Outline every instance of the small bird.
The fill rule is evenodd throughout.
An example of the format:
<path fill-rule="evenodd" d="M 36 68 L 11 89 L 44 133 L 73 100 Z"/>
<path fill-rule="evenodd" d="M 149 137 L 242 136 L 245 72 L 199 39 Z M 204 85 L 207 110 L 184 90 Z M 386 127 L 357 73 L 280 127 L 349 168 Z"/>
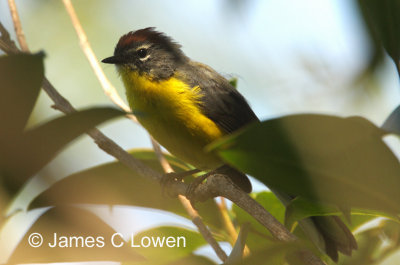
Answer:
<path fill-rule="evenodd" d="M 228 80 L 207 65 L 193 61 L 182 52 L 181 46 L 166 35 L 150 27 L 130 32 L 122 36 L 115 47 L 114 55 L 103 60 L 103 63 L 115 64 L 124 84 L 129 105 L 139 121 L 152 136 L 172 154 L 200 170 L 224 174 L 230 177 L 233 182 L 244 191 L 248 193 L 252 190 L 251 183 L 246 175 L 223 162 L 216 154 L 204 151 L 205 146 L 225 135 L 230 134 L 252 123 L 260 122 L 243 96 L 230 84 Z M 334 260 L 338 261 L 338 251 L 348 255 L 358 246 L 352 234 L 341 220 L 336 217 L 313 217 L 304 221 L 299 225 L 310 234 L 312 241 Z M 285 205 L 295 197 L 279 192 L 275 192 Z"/>

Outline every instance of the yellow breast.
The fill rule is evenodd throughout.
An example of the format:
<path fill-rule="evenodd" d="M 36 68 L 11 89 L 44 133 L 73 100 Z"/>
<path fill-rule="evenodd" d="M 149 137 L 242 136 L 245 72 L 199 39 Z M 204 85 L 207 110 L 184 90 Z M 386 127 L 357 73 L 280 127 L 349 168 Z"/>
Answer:
<path fill-rule="evenodd" d="M 204 152 L 204 146 L 221 137 L 224 133 L 215 123 L 202 113 L 197 104 L 201 99 L 200 88 L 196 87 L 192 88 L 180 80 L 174 77 L 160 81 L 153 81 L 149 78 L 143 75 L 130 71 L 121 68 L 120 71 L 126 90 L 127 97 L 130 105 L 140 122 L 157 141 L 167 149 L 170 153 L 200 169 L 209 170 L 222 165 L 222 161 L 214 154 Z"/>

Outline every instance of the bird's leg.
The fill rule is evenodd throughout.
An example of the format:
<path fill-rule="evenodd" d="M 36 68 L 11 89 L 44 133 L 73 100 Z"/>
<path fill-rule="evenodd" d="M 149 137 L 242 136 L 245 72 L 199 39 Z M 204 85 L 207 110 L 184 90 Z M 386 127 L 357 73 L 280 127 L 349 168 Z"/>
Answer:
<path fill-rule="evenodd" d="M 192 169 L 194 170 L 190 170 L 181 172 L 173 172 L 167 173 L 163 175 L 160 181 L 161 189 L 162 187 L 162 192 L 163 194 L 167 194 L 167 188 L 170 183 L 176 181 L 182 181 L 185 177 L 201 172 L 201 170 L 197 169 Z"/>

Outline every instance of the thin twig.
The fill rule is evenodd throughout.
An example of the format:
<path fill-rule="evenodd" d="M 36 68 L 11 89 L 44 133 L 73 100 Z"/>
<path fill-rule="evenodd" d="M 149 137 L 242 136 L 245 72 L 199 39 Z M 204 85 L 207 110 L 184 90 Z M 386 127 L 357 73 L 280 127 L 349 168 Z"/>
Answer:
<path fill-rule="evenodd" d="M 119 97 L 117 92 L 115 88 L 109 81 L 106 77 L 102 69 L 99 64 L 97 59 L 92 49 L 85 33 L 80 23 L 72 4 L 70 0 L 63 0 L 64 5 L 72 21 L 72 23 L 77 33 L 80 43 L 80 45 L 91 66 L 103 89 L 106 95 L 118 106 L 122 108 L 126 113 L 131 111 L 128 105 Z"/>
<path fill-rule="evenodd" d="M 233 223 L 232 224 L 232 220 L 229 215 L 228 210 L 226 203 L 226 199 L 224 197 L 220 197 L 221 202 L 218 205 L 219 209 L 221 212 L 223 219 L 225 227 L 231 239 L 230 241 L 233 247 L 238 237 L 238 234 Z M 245 257 L 250 255 L 250 250 L 247 245 L 245 245 L 243 255 Z"/>
<path fill-rule="evenodd" d="M 88 40 L 87 36 L 82 27 L 72 4 L 70 0 L 63 0 L 64 5 L 71 19 L 79 39 L 82 50 L 89 62 L 94 72 L 101 84 L 106 95 L 117 105 L 127 112 L 131 112 L 131 109 L 124 102 L 118 94 L 118 92 L 105 75 L 101 68 Z M 191 218 L 193 222 L 198 228 L 200 232 L 208 243 L 210 244 L 218 256 L 222 261 L 226 260 L 227 256 L 214 238 L 211 233 L 203 222 L 197 211 L 193 208 L 188 200 L 184 196 L 180 195 L 178 197 L 183 206 Z M 160 148 L 159 144 L 150 136 L 154 151 L 155 151 L 162 167 L 167 174 L 174 171 L 163 155 Z M 132 115 L 129 117 L 137 122 L 136 116 Z"/>
<path fill-rule="evenodd" d="M 229 215 L 228 210 L 225 199 L 224 197 L 220 197 L 221 202 L 217 205 L 221 213 L 226 231 L 227 231 L 230 238 L 230 242 L 233 247 L 238 239 L 238 234 L 232 221 L 232 220 Z M 250 250 L 247 245 L 246 243 L 244 246 L 243 253 L 243 257 L 246 257 L 250 255 Z"/>
<path fill-rule="evenodd" d="M 29 50 L 26 39 L 24 33 L 22 29 L 21 22 L 18 13 L 16 5 L 14 0 L 8 0 L 8 2 L 12 18 L 14 26 L 15 31 L 17 36 L 17 39 L 22 51 L 27 52 L 29 52 Z"/>
<path fill-rule="evenodd" d="M 157 157 L 157 158 L 165 173 L 171 173 L 175 171 L 173 169 L 165 157 L 162 153 L 160 146 L 154 139 L 151 135 L 150 137 L 151 143 Z"/>
<path fill-rule="evenodd" d="M 219 203 L 218 204 L 219 209 L 221 212 L 223 218 L 224 224 L 230 238 L 230 242 L 232 245 L 233 246 L 237 239 L 238 235 L 238 234 L 229 216 L 227 206 L 225 200 L 225 198 L 221 197 L 220 198 L 221 202 Z"/>

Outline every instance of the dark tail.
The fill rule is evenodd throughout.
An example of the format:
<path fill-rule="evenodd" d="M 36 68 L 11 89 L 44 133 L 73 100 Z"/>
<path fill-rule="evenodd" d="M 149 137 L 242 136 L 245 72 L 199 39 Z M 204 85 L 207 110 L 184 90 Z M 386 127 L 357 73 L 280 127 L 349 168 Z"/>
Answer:
<path fill-rule="evenodd" d="M 316 217 L 311 217 L 310 219 L 319 233 L 322 237 L 324 245 L 322 246 L 324 251 L 333 261 L 338 262 L 338 251 L 346 255 L 351 256 L 353 250 L 357 250 L 357 243 L 353 235 L 346 225 L 341 221 L 339 217 L 335 216 L 320 216 Z M 308 229 L 305 227 L 301 227 L 305 230 Z"/>
<path fill-rule="evenodd" d="M 312 242 L 323 252 L 327 254 L 333 261 L 337 262 L 339 252 L 349 256 L 352 254 L 352 250 L 357 250 L 357 243 L 352 233 L 338 216 L 316 216 L 299 221 L 299 225 Z M 285 206 L 294 198 L 281 192 L 272 191 L 280 199 Z"/>

